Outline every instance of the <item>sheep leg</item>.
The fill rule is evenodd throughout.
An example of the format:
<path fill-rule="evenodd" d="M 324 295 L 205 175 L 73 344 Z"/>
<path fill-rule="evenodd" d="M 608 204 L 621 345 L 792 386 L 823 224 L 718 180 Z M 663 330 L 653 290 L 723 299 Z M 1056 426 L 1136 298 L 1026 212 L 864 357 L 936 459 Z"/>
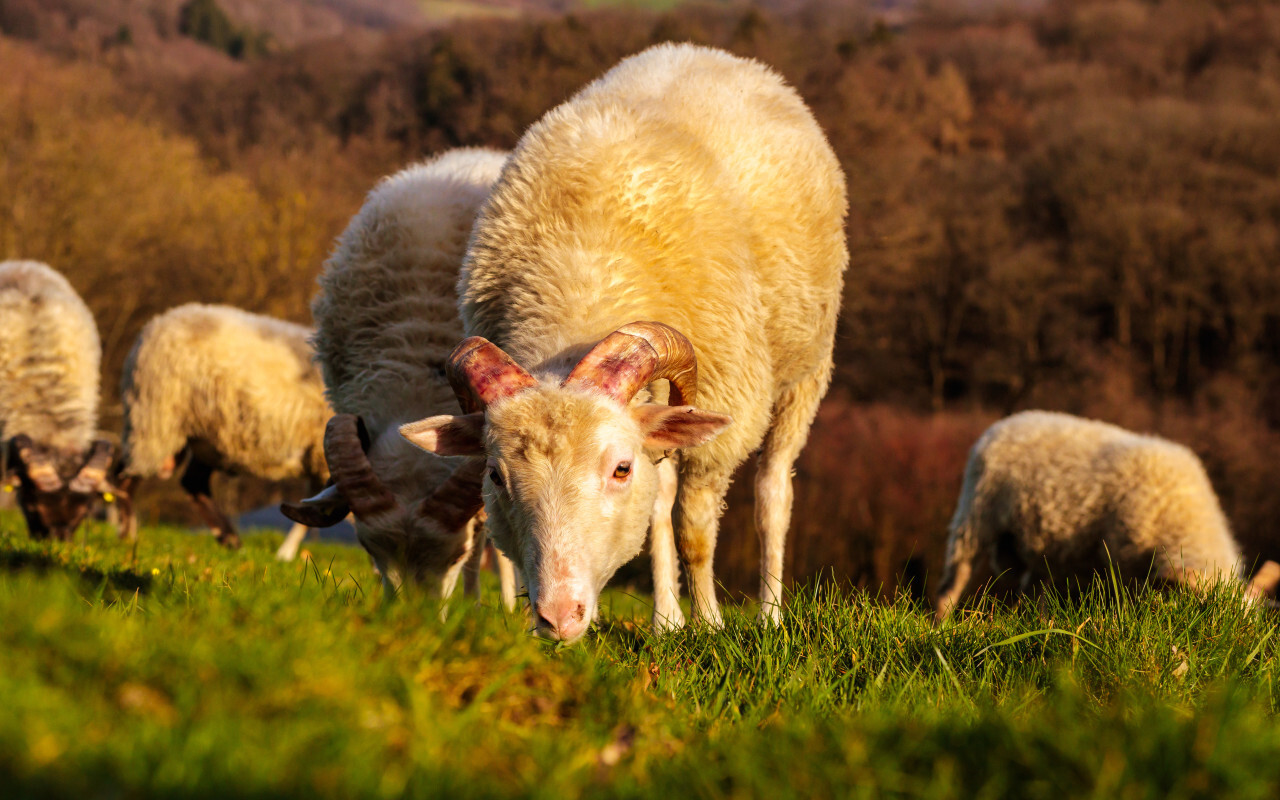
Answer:
<path fill-rule="evenodd" d="M 654 593 L 653 630 L 661 632 L 667 632 L 683 626 L 685 621 L 679 602 L 679 569 L 672 518 L 678 483 L 678 477 L 674 457 L 669 457 L 658 464 L 658 490 L 653 509 L 650 530 L 650 551 L 653 575 Z"/>
<path fill-rule="evenodd" d="M 290 529 L 283 542 L 276 552 L 276 559 L 287 562 L 295 559 L 304 540 L 310 528 L 300 523 L 295 523 Z"/>
<path fill-rule="evenodd" d="M 117 528 L 119 539 L 129 541 L 136 541 L 138 524 L 135 505 L 133 500 L 134 492 L 140 482 L 139 476 L 130 476 L 117 482 L 115 495 L 118 518 Z"/>
<path fill-rule="evenodd" d="M 499 578 L 502 603 L 506 611 L 510 612 L 515 610 L 517 601 L 517 586 L 519 582 L 514 563 L 495 547 L 491 550 Z"/>
<path fill-rule="evenodd" d="M 211 495 L 211 478 L 213 470 L 210 466 L 193 457 L 188 464 L 181 479 L 181 484 L 220 544 L 233 549 L 239 548 L 241 543 L 233 524 L 218 508 Z"/>
<path fill-rule="evenodd" d="M 730 478 L 727 474 L 713 473 L 689 474 L 687 467 L 677 490 L 677 543 L 688 577 L 693 619 L 716 628 L 723 627 L 723 619 L 716 600 L 713 561 L 719 521 L 724 496 L 727 491 Z"/>
<path fill-rule="evenodd" d="M 479 579 L 486 550 L 487 538 L 478 514 L 468 522 L 466 528 L 466 536 L 471 543 L 471 548 L 466 558 L 463 572 L 464 592 L 478 602 L 481 596 L 480 583 Z"/>
<path fill-rule="evenodd" d="M 792 477 L 794 463 L 805 443 L 816 411 L 826 387 L 828 370 L 824 369 L 815 377 L 799 382 L 784 391 L 775 405 L 774 420 L 759 457 L 755 485 L 755 518 L 761 553 L 760 617 L 763 622 L 777 624 L 782 618 L 784 555 L 794 496 Z"/>
<path fill-rule="evenodd" d="M 935 624 L 940 624 L 944 621 L 958 601 L 969 589 L 973 574 L 973 565 L 974 555 L 963 551 L 954 540 L 956 536 L 953 532 L 952 541 L 948 542 L 947 560 L 935 600 Z"/>

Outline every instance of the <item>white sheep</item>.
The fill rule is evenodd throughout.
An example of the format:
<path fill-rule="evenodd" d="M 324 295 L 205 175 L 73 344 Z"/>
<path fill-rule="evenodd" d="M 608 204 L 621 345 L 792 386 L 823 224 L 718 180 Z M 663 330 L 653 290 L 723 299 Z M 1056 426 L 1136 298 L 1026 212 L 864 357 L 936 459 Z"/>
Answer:
<path fill-rule="evenodd" d="M 682 623 L 668 517 L 675 502 L 680 551 L 689 574 L 695 618 L 718 626 L 712 559 L 724 496 L 736 466 L 759 449 L 756 495 L 763 618 L 776 622 L 780 614 L 784 546 L 792 503 L 791 470 L 829 380 L 833 339 L 847 255 L 843 222 L 847 206 L 844 177 L 827 140 L 798 94 L 765 65 L 704 47 L 662 44 L 625 60 L 536 123 L 524 134 L 476 224 L 460 284 L 461 310 L 468 335 L 449 363 L 467 415 L 427 418 L 402 430 L 415 444 L 439 454 L 488 457 L 486 497 L 492 539 L 523 571 L 539 633 L 562 640 L 576 640 L 592 622 L 604 582 L 640 550 L 651 518 L 656 580 L 654 620 L 658 628 Z"/>
<path fill-rule="evenodd" d="M 205 521 L 223 545 L 240 546 L 234 526 L 210 496 L 213 472 L 244 473 L 272 481 L 304 477 L 317 492 L 328 478 L 322 439 L 329 412 L 319 369 L 313 364 L 309 328 L 226 306 L 191 303 L 168 310 L 148 322 L 125 361 L 121 393 L 125 409 L 120 470 L 122 535 L 137 535 L 130 494 L 140 479 L 149 477 L 170 478 L 184 455 L 188 460 L 180 482 Z M 286 561 L 293 558 L 306 532 L 305 526 L 295 526 L 276 555 Z"/>
<path fill-rule="evenodd" d="M 1241 554 L 1200 460 L 1188 448 L 1155 436 L 1136 434 L 1109 424 L 1055 412 L 1026 411 L 994 423 L 976 442 L 968 459 L 958 505 L 950 525 L 945 568 L 935 602 L 937 620 L 943 620 L 962 596 L 992 576 L 1008 571 L 1020 579 L 1022 590 L 1039 580 L 1087 581 L 1094 573 L 1112 567 L 1129 578 L 1153 577 L 1200 587 L 1222 580 L 1238 580 L 1241 574 Z M 1247 590 L 1253 598 L 1272 588 L 1280 567 L 1268 561 Z"/>
<path fill-rule="evenodd" d="M 458 409 L 444 371 L 446 357 L 463 332 L 457 309 L 456 282 L 467 240 L 477 212 L 501 170 L 507 154 L 485 149 L 458 149 L 381 180 L 342 235 L 319 280 L 320 292 L 312 304 L 317 330 L 314 341 L 335 417 L 330 421 L 325 447 L 335 486 L 301 504 L 281 506 L 293 519 L 324 526 L 353 511 L 358 538 L 377 564 L 389 592 L 394 593 L 406 578 L 435 585 L 443 596 L 449 596 L 465 566 L 468 588 L 473 590 L 484 541 L 479 494 L 482 465 L 447 462 L 427 456 L 399 437 L 398 426 L 424 416 Z M 501 562 L 504 603 L 514 605 L 514 577 L 506 560 Z"/>
<path fill-rule="evenodd" d="M 45 264 L 32 261 L 0 261 L 0 443 L 0 481 L 8 491 L 16 488 L 31 537 L 69 539 L 97 499 L 113 491 L 106 474 L 114 451 L 109 442 L 94 439 L 97 426 L 101 348 L 96 323 L 88 308 L 63 276 Z"/>

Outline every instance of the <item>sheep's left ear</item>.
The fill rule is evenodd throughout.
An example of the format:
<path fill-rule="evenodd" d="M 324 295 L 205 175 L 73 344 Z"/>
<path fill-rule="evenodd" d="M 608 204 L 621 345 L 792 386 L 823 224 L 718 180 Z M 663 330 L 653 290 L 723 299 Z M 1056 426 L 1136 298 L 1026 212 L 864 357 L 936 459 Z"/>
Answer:
<path fill-rule="evenodd" d="M 428 418 L 401 426 L 399 431 L 402 436 L 417 447 L 440 456 L 475 456 L 484 454 L 483 433 L 485 417 L 483 411 L 465 415 L 443 415 Z"/>
<path fill-rule="evenodd" d="M 733 422 L 728 415 L 703 410 L 690 406 L 670 406 L 655 404 L 643 404 L 631 409 L 645 435 L 644 447 L 655 449 L 667 449 L 693 447 L 711 441 Z"/>

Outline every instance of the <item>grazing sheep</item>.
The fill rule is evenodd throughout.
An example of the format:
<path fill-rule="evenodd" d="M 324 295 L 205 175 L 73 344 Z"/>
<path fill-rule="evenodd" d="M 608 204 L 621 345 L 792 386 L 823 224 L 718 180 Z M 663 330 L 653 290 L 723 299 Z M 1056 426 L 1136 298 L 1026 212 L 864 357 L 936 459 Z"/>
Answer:
<path fill-rule="evenodd" d="M 681 624 L 676 567 L 667 519 L 675 503 L 680 553 L 688 569 L 694 616 L 719 626 L 712 565 L 718 522 L 730 478 L 738 465 L 759 448 L 756 488 L 757 526 L 762 548 L 762 617 L 775 622 L 780 616 L 784 546 L 792 503 L 791 470 L 829 380 L 833 339 L 847 254 L 843 224 L 846 206 L 844 177 L 828 143 L 800 97 L 766 66 L 716 50 L 688 45 L 660 45 L 625 60 L 527 130 L 476 223 L 460 283 L 462 316 L 468 335 L 449 363 L 467 415 L 433 417 L 405 427 L 403 433 L 422 448 L 444 455 L 487 455 L 486 500 L 492 538 L 524 573 L 539 634 L 567 641 L 582 636 L 596 612 L 599 592 L 616 569 L 639 553 L 652 518 L 656 627 Z"/>
<path fill-rule="evenodd" d="M 476 213 L 501 169 L 507 154 L 484 149 L 459 149 L 381 180 L 341 237 L 319 280 L 320 292 L 312 305 L 317 327 L 315 345 L 335 417 L 330 421 L 324 445 L 335 486 L 301 504 L 281 506 L 290 517 L 314 525 L 330 524 L 353 511 L 358 538 L 377 564 L 389 593 L 398 590 L 405 579 L 432 584 L 447 598 L 465 567 L 468 587 L 473 592 L 485 535 L 478 519 L 482 464 L 448 462 L 425 455 L 398 435 L 400 424 L 458 408 L 444 371 L 446 357 L 463 332 L 457 311 L 456 283 L 465 247 Z M 504 603 L 514 606 L 514 581 L 509 564 L 502 564 Z"/>
<path fill-rule="evenodd" d="M 188 461 L 180 483 L 221 544 L 236 548 L 241 543 L 232 523 L 212 500 L 210 482 L 213 472 L 245 473 L 275 481 L 304 476 L 317 492 L 328 478 L 321 439 L 329 413 L 319 370 L 313 365 L 308 328 L 231 307 L 193 303 L 174 308 L 149 321 L 126 359 L 122 380 L 124 423 L 121 468 L 123 494 L 121 504 L 122 536 L 136 537 L 136 520 L 129 495 L 142 477 L 170 478 L 184 454 Z M 291 531 L 277 555 L 286 561 L 293 558 L 306 532 L 302 525 Z"/>
<path fill-rule="evenodd" d="M 46 265 L 32 261 L 7 261 L 0 263 L 0 443 L 0 481 L 6 490 L 17 488 L 19 502 L 32 538 L 69 540 L 96 500 L 114 491 L 106 476 L 114 453 L 109 441 L 93 439 L 97 425 L 101 347 L 95 321 L 85 304 L 63 276 Z"/>
<path fill-rule="evenodd" d="M 1242 557 L 1201 462 L 1188 448 L 1157 437 L 1132 433 L 1116 426 L 1059 413 L 1028 410 L 993 424 L 971 449 L 956 512 L 950 524 L 946 562 L 935 605 L 938 621 L 944 619 L 962 596 L 991 575 L 1009 571 L 1020 578 L 1023 591 L 1035 580 L 1084 579 L 1112 565 L 1122 574 L 1201 586 L 1220 580 L 1239 580 Z M 1258 597 L 1273 587 L 1279 567 L 1268 561 L 1248 590 L 1250 597 Z"/>

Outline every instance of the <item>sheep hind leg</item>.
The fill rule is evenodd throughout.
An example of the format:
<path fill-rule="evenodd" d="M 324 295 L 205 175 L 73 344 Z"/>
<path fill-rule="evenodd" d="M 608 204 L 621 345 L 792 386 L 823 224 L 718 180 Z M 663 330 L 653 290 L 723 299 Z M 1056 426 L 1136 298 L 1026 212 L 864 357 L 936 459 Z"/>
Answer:
<path fill-rule="evenodd" d="M 679 567 L 672 521 L 672 514 L 678 483 L 676 466 L 672 455 L 658 464 L 658 479 L 659 487 L 652 513 L 649 542 L 654 586 L 654 606 L 652 622 L 653 631 L 668 632 L 683 626 L 686 622 L 679 601 Z"/>
<path fill-rule="evenodd" d="M 826 370 L 822 370 L 818 375 L 789 387 L 775 404 L 773 422 L 759 457 L 755 482 L 755 522 L 761 550 L 760 620 L 775 625 L 780 622 L 782 613 L 784 556 L 794 497 L 793 480 L 794 463 L 807 440 L 811 425 L 826 387 Z"/>
<path fill-rule="evenodd" d="M 117 508 L 118 532 L 119 539 L 127 541 L 136 541 L 138 526 L 134 495 L 141 478 L 137 476 L 130 476 L 117 481 L 115 496 L 115 504 Z"/>
<path fill-rule="evenodd" d="M 210 528 L 219 543 L 231 549 L 239 548 L 241 543 L 233 524 L 217 506 L 211 495 L 211 479 L 213 470 L 209 465 L 193 457 L 187 466 L 181 479 L 181 484 L 202 517 Z"/>
<path fill-rule="evenodd" d="M 281 561 L 289 562 L 295 559 L 309 530 L 307 526 L 296 522 L 290 529 L 283 542 L 276 552 L 276 558 Z"/>

